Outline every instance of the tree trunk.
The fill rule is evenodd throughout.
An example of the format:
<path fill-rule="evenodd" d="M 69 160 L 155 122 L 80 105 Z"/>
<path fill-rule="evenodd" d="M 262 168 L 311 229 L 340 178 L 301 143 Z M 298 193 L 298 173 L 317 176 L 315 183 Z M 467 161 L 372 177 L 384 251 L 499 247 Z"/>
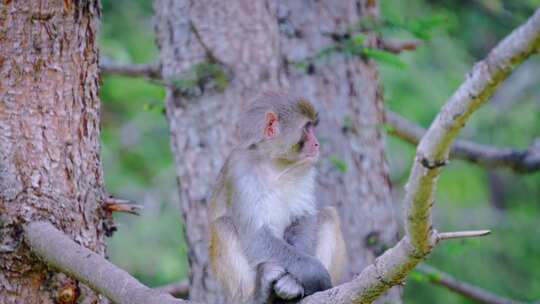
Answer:
<path fill-rule="evenodd" d="M 99 133 L 98 56 L 95 43 L 100 11 L 98 0 L 71 1 L 17 1 L 1 1 L 0 9 L 0 111 L 0 303 L 73 303 L 79 294 L 81 303 L 105 302 L 101 297 L 67 276 L 55 272 L 31 255 L 22 238 L 22 225 L 38 219 L 49 221 L 79 243 L 101 255 L 105 254 L 105 216 L 100 205 L 105 198 L 100 157 Z"/>
<path fill-rule="evenodd" d="M 360 271 L 378 255 L 397 240 L 398 227 L 393 214 L 394 205 L 391 200 L 381 127 L 383 117 L 382 102 L 375 65 L 358 57 L 346 57 L 342 54 L 331 55 L 327 60 L 310 65 L 306 71 L 296 68 L 293 63 L 309 57 L 331 44 L 362 17 L 377 17 L 377 8 L 374 0 L 352 1 L 283 1 L 155 0 L 156 29 L 164 78 L 168 85 L 166 105 L 180 190 L 182 213 L 189 252 L 191 299 L 208 303 L 224 302 L 219 289 L 210 272 L 207 252 L 208 236 L 206 210 L 209 191 L 225 158 L 237 141 L 233 135 L 239 111 L 256 93 L 266 88 L 283 88 L 300 94 L 315 102 L 320 111 L 321 124 L 318 128 L 322 149 L 318 179 L 321 204 L 335 205 L 339 210 L 348 247 L 349 263 L 346 281 Z M 200 71 L 206 66 L 219 66 L 228 79 L 227 87 L 220 91 L 224 76 L 217 72 L 201 75 Z M 389 299 L 399 303 L 399 290 L 395 290 Z M 197 78 L 190 87 L 185 85 L 194 74 Z"/>

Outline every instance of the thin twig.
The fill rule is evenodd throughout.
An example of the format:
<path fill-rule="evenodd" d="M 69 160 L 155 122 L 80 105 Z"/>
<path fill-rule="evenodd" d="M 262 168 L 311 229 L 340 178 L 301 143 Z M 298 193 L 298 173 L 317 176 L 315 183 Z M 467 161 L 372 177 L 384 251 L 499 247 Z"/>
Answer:
<path fill-rule="evenodd" d="M 521 302 L 499 296 L 481 288 L 459 280 L 446 273 L 427 265 L 422 264 L 417 266 L 416 270 L 426 275 L 431 282 L 445 287 L 455 292 L 480 303 L 491 304 L 520 304 Z"/>
<path fill-rule="evenodd" d="M 385 50 L 389 52 L 398 54 L 404 51 L 412 51 L 416 49 L 422 42 L 421 40 L 405 40 L 385 38 L 380 37 L 378 40 L 378 48 Z"/>
<path fill-rule="evenodd" d="M 112 74 L 125 76 L 136 77 L 145 77 L 151 79 L 162 80 L 160 68 L 158 64 L 126 64 L 110 62 L 102 62 L 100 65 L 100 69 L 102 73 L 107 74 Z"/>
<path fill-rule="evenodd" d="M 182 300 L 176 299 L 169 294 L 160 292 L 149 288 L 143 285 L 123 270 L 112 264 L 103 257 L 76 243 L 48 222 L 31 222 L 25 228 L 25 239 L 33 252 L 49 265 L 79 280 L 94 290 L 102 294 L 117 304 L 176 304 L 187 303 Z"/>
<path fill-rule="evenodd" d="M 520 150 L 509 148 L 501 148 L 480 144 L 465 140 L 457 140 L 451 145 L 450 157 L 469 161 L 488 168 L 509 168 L 519 173 L 531 173 L 540 170 L 540 146 L 536 141 L 526 150 Z M 420 141 L 426 130 L 416 124 L 397 114 L 386 109 L 385 113 L 386 121 L 391 127 L 389 133 L 415 145 Z"/>
<path fill-rule="evenodd" d="M 143 206 L 141 205 L 128 200 L 117 198 L 110 196 L 105 200 L 103 208 L 107 211 L 112 213 L 113 212 L 122 212 L 129 213 L 135 215 L 140 215 L 139 210 L 143 209 Z"/>
<path fill-rule="evenodd" d="M 492 232 L 489 230 L 477 230 L 473 231 L 467 231 L 447 232 L 437 233 L 436 236 L 437 236 L 437 240 L 445 240 L 459 238 L 463 238 L 476 237 L 489 235 Z"/>

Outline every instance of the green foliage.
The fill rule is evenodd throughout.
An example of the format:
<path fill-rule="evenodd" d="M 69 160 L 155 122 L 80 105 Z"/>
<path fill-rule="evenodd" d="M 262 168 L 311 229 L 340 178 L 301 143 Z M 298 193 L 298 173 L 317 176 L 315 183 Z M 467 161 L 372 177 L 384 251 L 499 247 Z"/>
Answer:
<path fill-rule="evenodd" d="M 390 52 L 378 49 L 370 48 L 363 48 L 362 53 L 368 57 L 376 60 L 383 63 L 386 63 L 392 66 L 402 69 L 406 67 L 406 63 L 403 62 L 400 58 L 400 57 Z"/>
<path fill-rule="evenodd" d="M 340 37 L 337 42 L 327 47 L 317 51 L 315 55 L 302 61 L 294 63 L 296 67 L 302 69 L 307 69 L 309 64 L 315 63 L 329 56 L 334 53 L 339 53 L 348 56 L 364 55 L 377 61 L 397 68 L 402 69 L 406 67 L 406 63 L 401 59 L 399 55 L 380 49 L 365 47 L 364 44 L 366 35 L 357 31 L 374 31 L 382 33 L 391 30 L 399 30 L 407 32 L 420 39 L 426 40 L 430 40 L 435 30 L 440 28 L 447 23 L 447 17 L 441 14 L 420 18 L 408 19 L 406 20 L 397 16 L 390 16 L 375 20 L 367 18 L 360 20 L 358 26 L 351 28 L 347 34 Z"/>
<path fill-rule="evenodd" d="M 434 15 L 423 17 L 419 17 L 412 19 L 404 20 L 401 18 L 387 18 L 382 22 L 390 28 L 399 29 L 408 32 L 418 39 L 426 40 L 430 40 L 436 30 L 441 28 L 447 24 L 448 19 L 445 15 L 439 14 L 441 15 Z"/>
<path fill-rule="evenodd" d="M 340 159 L 335 155 L 331 155 L 330 157 L 329 155 L 329 160 L 339 171 L 343 172 L 343 173 L 347 171 L 348 167 L 347 163 L 344 161 Z"/>
<path fill-rule="evenodd" d="M 187 275 L 187 264 L 185 243 L 182 237 L 182 230 L 176 195 L 176 181 L 169 144 L 168 126 L 164 116 L 164 102 L 165 92 L 163 86 L 150 83 L 144 79 L 113 76 L 104 76 L 102 80 L 100 96 L 102 102 L 101 133 L 102 159 L 107 190 L 119 197 L 130 199 L 145 206 L 140 217 L 122 215 L 114 217 L 119 229 L 109 241 L 108 255 L 113 262 L 133 274 L 144 283 L 153 286 L 175 281 Z M 157 61 L 157 50 L 154 41 L 151 1 L 142 0 L 104 0 L 103 5 L 103 16 L 99 40 L 101 54 L 107 58 L 119 62 L 130 62 L 145 63 Z"/>
<path fill-rule="evenodd" d="M 429 277 L 425 274 L 419 271 L 415 270 L 413 270 L 413 271 L 409 273 L 408 278 L 409 280 L 413 280 L 413 281 L 422 283 L 427 282 L 429 281 Z"/>
<path fill-rule="evenodd" d="M 182 229 L 179 221 L 180 210 L 170 205 L 160 212 L 155 214 L 145 212 L 140 218 L 129 215 L 116 216 L 114 221 L 122 223 L 121 227 L 108 242 L 110 259 L 123 269 L 127 269 L 144 283 L 150 286 L 157 286 L 176 281 L 187 275 L 188 267 L 185 257 L 187 249 L 181 233 Z"/>
<path fill-rule="evenodd" d="M 172 160 L 168 146 L 169 142 L 166 123 L 163 113 L 163 105 L 164 91 L 162 87 L 151 84 L 142 79 L 133 79 L 122 77 L 105 77 L 101 89 L 101 98 L 104 110 L 102 117 L 102 151 L 103 161 L 106 168 L 116 168 L 112 170 L 106 170 L 105 178 L 109 189 L 113 190 L 131 181 L 136 181 L 141 185 L 148 185 L 154 176 L 158 175 L 164 168 L 171 166 Z"/>
<path fill-rule="evenodd" d="M 381 125 L 383 130 L 387 133 L 390 133 L 395 131 L 395 128 L 391 125 L 387 123 L 384 123 Z"/>
<path fill-rule="evenodd" d="M 331 45 L 331 46 L 323 48 L 317 51 L 315 55 L 310 58 L 296 62 L 293 62 L 293 66 L 306 72 L 311 64 L 314 64 L 320 62 L 324 59 L 328 58 L 331 54 L 338 52 L 339 48 L 335 45 Z"/>
<path fill-rule="evenodd" d="M 318 63 L 334 54 L 339 54 L 345 56 L 359 56 L 361 55 L 375 60 L 381 63 L 402 69 L 406 67 L 406 64 L 401 60 L 399 56 L 393 53 L 380 49 L 365 47 L 364 43 L 366 36 L 361 33 L 355 33 L 353 34 L 349 33 L 341 37 L 339 37 L 337 42 L 334 43 L 329 46 L 319 50 L 312 56 L 303 60 L 294 63 L 294 67 L 307 71 L 309 65 Z"/>
<path fill-rule="evenodd" d="M 379 241 L 379 238 L 377 234 L 370 234 L 367 239 L 366 242 L 367 245 L 371 247 L 372 246 L 376 245 Z"/>
<path fill-rule="evenodd" d="M 351 37 L 351 42 L 356 45 L 363 45 L 364 42 L 366 37 L 362 34 L 356 34 Z"/>
<path fill-rule="evenodd" d="M 129 62 L 142 63 L 151 62 L 156 59 L 158 53 L 154 41 L 154 32 L 151 19 L 152 13 L 151 1 L 145 0 L 102 0 L 103 12 L 99 39 L 101 55 L 119 62 Z"/>
<path fill-rule="evenodd" d="M 344 117 L 343 118 L 342 125 L 342 129 L 347 130 L 353 130 L 353 125 L 351 117 L 348 115 Z"/>
<path fill-rule="evenodd" d="M 179 89 L 183 91 L 188 91 L 197 86 L 207 86 L 209 82 L 213 82 L 211 86 L 219 92 L 224 91 L 229 81 L 228 76 L 220 65 L 208 62 L 203 62 L 196 64 L 187 72 L 183 75 L 172 79 L 172 84 Z"/>

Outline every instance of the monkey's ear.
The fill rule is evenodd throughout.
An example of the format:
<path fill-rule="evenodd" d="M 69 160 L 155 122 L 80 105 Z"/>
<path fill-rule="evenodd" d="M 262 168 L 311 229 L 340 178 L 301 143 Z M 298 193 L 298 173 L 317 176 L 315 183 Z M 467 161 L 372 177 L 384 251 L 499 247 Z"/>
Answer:
<path fill-rule="evenodd" d="M 273 112 L 267 112 L 265 115 L 265 122 L 264 135 L 266 139 L 270 139 L 275 137 L 279 134 L 278 119 L 277 114 Z"/>

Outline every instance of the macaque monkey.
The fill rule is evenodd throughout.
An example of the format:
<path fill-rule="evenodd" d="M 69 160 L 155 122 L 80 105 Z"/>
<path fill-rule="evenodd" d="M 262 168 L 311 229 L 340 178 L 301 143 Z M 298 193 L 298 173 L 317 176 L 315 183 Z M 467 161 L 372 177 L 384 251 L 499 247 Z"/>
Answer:
<path fill-rule="evenodd" d="M 251 103 L 241 118 L 239 124 L 240 145 L 232 151 L 221 171 L 211 199 L 209 217 L 211 227 L 210 252 L 212 270 L 225 291 L 230 303 L 274 303 L 296 299 L 330 288 L 338 282 L 346 259 L 344 242 L 337 213 L 334 208 L 317 208 L 314 195 L 315 173 L 314 165 L 319 155 L 319 143 L 315 135 L 315 127 L 317 123 L 317 114 L 312 104 L 307 100 L 284 93 L 264 93 Z"/>

